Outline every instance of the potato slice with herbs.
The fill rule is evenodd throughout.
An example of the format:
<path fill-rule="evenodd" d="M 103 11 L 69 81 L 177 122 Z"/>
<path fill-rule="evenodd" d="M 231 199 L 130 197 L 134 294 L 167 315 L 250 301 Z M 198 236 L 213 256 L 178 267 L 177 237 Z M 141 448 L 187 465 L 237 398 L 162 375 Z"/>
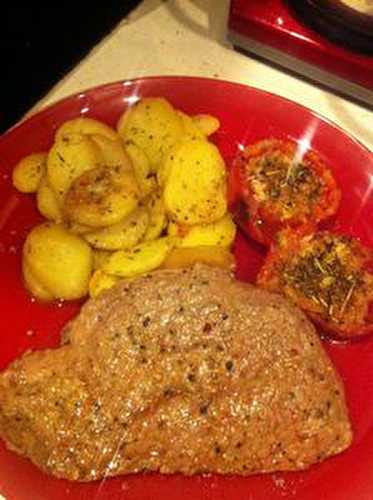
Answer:
<path fill-rule="evenodd" d="M 136 178 L 139 185 L 141 191 L 144 196 L 148 195 L 151 192 L 157 187 L 155 177 L 151 173 L 150 163 L 148 158 L 144 151 L 134 144 L 128 144 L 126 147 L 126 151 L 131 159 Z"/>
<path fill-rule="evenodd" d="M 144 98 L 137 103 L 124 113 L 118 123 L 117 129 L 124 142 L 125 146 L 130 144 L 134 144 L 144 151 L 149 159 L 150 163 L 151 172 L 156 172 L 165 155 L 173 145 L 179 141 L 182 136 L 184 131 L 182 122 L 176 111 L 166 99 L 162 98 Z"/>
<path fill-rule="evenodd" d="M 171 251 L 163 262 L 160 267 L 170 269 L 190 267 L 197 263 L 201 263 L 212 266 L 218 267 L 232 271 L 234 267 L 234 257 L 227 247 L 205 246 L 200 246 L 202 247 L 178 248 L 171 249 Z"/>
<path fill-rule="evenodd" d="M 67 221 L 67 226 L 68 230 L 75 234 L 79 235 L 83 235 L 93 231 L 96 228 L 94 228 L 90 226 L 81 224 L 71 221 Z"/>
<path fill-rule="evenodd" d="M 92 251 L 88 244 L 80 237 L 71 233 L 61 225 L 45 223 L 33 228 L 27 237 L 23 249 L 23 260 L 39 285 L 49 291 L 54 298 L 70 300 L 81 298 L 88 293 L 88 286 L 92 269 Z"/>
<path fill-rule="evenodd" d="M 32 193 L 36 192 L 45 173 L 48 154 L 43 152 L 31 154 L 21 159 L 15 167 L 12 174 L 12 181 L 17 190 L 24 193 Z"/>
<path fill-rule="evenodd" d="M 62 200 L 73 181 L 83 173 L 99 166 L 103 164 L 103 158 L 99 147 L 90 137 L 78 134 L 66 135 L 54 143 L 48 154 L 47 167 L 47 176 L 50 185 L 55 192 L 58 199 Z"/>
<path fill-rule="evenodd" d="M 164 201 L 167 213 L 173 221 L 183 225 L 207 224 L 215 221 L 223 217 L 227 210 L 226 187 L 226 171 L 224 162 L 216 146 L 204 140 L 192 140 L 181 143 L 168 158 L 166 169 L 168 173 L 164 188 Z"/>
<path fill-rule="evenodd" d="M 186 141 L 201 140 L 206 141 L 206 137 L 202 130 L 199 126 L 198 119 L 196 123 L 193 118 L 180 111 L 177 111 L 183 123 L 184 133 L 179 143 L 177 143 L 174 147 L 170 149 L 168 153 L 164 158 L 159 167 L 157 173 L 157 181 L 160 186 L 164 186 L 169 174 L 175 155 L 175 151 L 179 146 L 181 141 Z M 209 115 L 200 115 L 205 117 L 209 118 Z"/>
<path fill-rule="evenodd" d="M 179 237 L 175 246 L 180 247 L 220 246 L 229 247 L 233 243 L 236 233 L 236 226 L 229 214 L 227 214 L 221 219 L 210 224 L 191 226 L 179 226 L 171 222 L 168 229 L 169 235 L 175 236 Z"/>
<path fill-rule="evenodd" d="M 39 185 L 36 196 L 37 202 L 37 206 L 39 211 L 44 217 L 55 222 L 61 222 L 63 218 L 61 209 L 59 204 L 55 193 L 49 184 L 47 177 L 45 175 L 42 179 Z"/>
<path fill-rule="evenodd" d="M 107 274 L 102 269 L 98 269 L 93 274 L 89 283 L 89 295 L 93 298 L 99 295 L 103 291 L 113 287 L 120 279 L 119 277 Z"/>
<path fill-rule="evenodd" d="M 182 122 L 184 131 L 184 135 L 183 139 L 205 139 L 205 136 L 201 129 L 195 122 L 192 117 L 180 111 L 177 111 L 178 114 Z"/>
<path fill-rule="evenodd" d="M 144 208 L 138 208 L 121 221 L 119 223 L 104 227 L 96 231 L 85 234 L 84 237 L 94 248 L 106 250 L 117 250 L 130 248 L 138 243 L 142 238 L 147 229 L 149 222 L 149 218 L 148 211 Z"/>
<path fill-rule="evenodd" d="M 209 136 L 216 132 L 220 128 L 220 124 L 219 120 L 215 117 L 211 115 L 205 114 L 199 114 L 192 117 L 192 120 L 195 126 L 200 129 L 204 136 Z"/>
<path fill-rule="evenodd" d="M 71 186 L 66 194 L 64 202 L 64 212 L 69 219 L 79 224 L 91 226 L 95 228 L 115 224 L 119 222 L 133 211 L 137 207 L 140 196 L 139 188 L 137 182 L 133 173 L 121 167 L 113 168 L 104 166 L 89 170 L 73 181 Z"/>
<path fill-rule="evenodd" d="M 109 274 L 126 278 L 149 272 L 159 267 L 166 258 L 172 248 L 174 243 L 173 238 L 164 237 L 151 241 L 142 243 L 130 249 L 114 252 L 102 269 Z"/>
<path fill-rule="evenodd" d="M 112 168 L 119 167 L 132 171 L 132 163 L 131 159 L 127 153 L 119 137 L 115 140 L 112 140 L 105 136 L 100 134 L 94 134 L 89 137 L 96 143 L 100 150 L 103 158 L 103 162 L 105 166 L 114 167 Z"/>
<path fill-rule="evenodd" d="M 113 252 L 97 249 L 93 249 L 92 253 L 93 257 L 93 270 L 97 270 L 102 268 L 104 264 L 108 261 Z"/>
<path fill-rule="evenodd" d="M 161 164 L 157 172 L 156 176 L 158 184 L 160 187 L 164 188 L 175 159 L 175 150 L 176 150 L 180 147 L 180 143 L 178 145 L 171 149 L 170 153 L 166 156 L 164 160 Z"/>
<path fill-rule="evenodd" d="M 42 301 L 47 301 L 45 302 L 53 301 L 55 297 L 37 280 L 31 271 L 29 265 L 25 259 L 23 259 L 22 266 L 23 277 L 25 286 L 29 291 L 33 297 Z"/>
<path fill-rule="evenodd" d="M 104 136 L 113 141 L 118 140 L 118 135 L 116 131 L 105 123 L 91 118 L 83 117 L 79 117 L 74 119 L 65 121 L 58 129 L 55 136 L 56 141 L 60 140 L 64 138 L 64 136 L 68 136 L 72 134 L 81 134 L 86 135 L 99 134 Z"/>
<path fill-rule="evenodd" d="M 153 240 L 159 237 L 165 228 L 167 224 L 167 218 L 161 192 L 158 190 L 150 195 L 147 201 L 146 205 L 149 215 L 149 223 L 146 231 L 143 238 L 144 241 L 148 241 Z"/>

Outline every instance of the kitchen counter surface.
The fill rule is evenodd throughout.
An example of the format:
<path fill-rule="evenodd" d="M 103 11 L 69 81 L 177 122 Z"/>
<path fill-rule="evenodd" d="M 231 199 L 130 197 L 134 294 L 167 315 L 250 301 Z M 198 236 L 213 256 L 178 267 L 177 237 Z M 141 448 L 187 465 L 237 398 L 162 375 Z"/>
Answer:
<path fill-rule="evenodd" d="M 293 100 L 310 108 L 342 127 L 371 149 L 373 150 L 373 111 L 342 98 L 319 87 L 265 63 L 233 50 L 226 38 L 226 30 L 229 7 L 229 0 L 144 0 L 139 6 L 120 22 L 118 26 L 91 51 L 88 56 L 60 81 L 30 112 L 33 112 L 70 94 L 79 92 L 90 87 L 113 81 L 153 75 L 179 75 L 200 76 L 223 79 L 246 84 L 275 93 Z"/>

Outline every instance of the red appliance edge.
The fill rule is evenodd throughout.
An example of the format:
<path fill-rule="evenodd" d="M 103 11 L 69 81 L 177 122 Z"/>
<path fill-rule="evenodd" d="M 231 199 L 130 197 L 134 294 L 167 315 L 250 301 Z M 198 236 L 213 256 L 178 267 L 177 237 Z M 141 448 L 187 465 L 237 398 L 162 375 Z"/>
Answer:
<path fill-rule="evenodd" d="M 373 90 L 373 57 L 356 53 L 341 47 L 329 41 L 311 29 L 304 25 L 298 20 L 284 0 L 268 0 L 261 2 L 253 2 L 245 0 L 232 0 L 230 10 L 229 22 L 228 27 L 233 43 L 236 35 L 248 40 L 245 48 L 250 49 L 250 39 L 278 50 L 303 62 L 308 63 L 369 90 Z M 296 66 L 293 71 L 297 71 Z"/>

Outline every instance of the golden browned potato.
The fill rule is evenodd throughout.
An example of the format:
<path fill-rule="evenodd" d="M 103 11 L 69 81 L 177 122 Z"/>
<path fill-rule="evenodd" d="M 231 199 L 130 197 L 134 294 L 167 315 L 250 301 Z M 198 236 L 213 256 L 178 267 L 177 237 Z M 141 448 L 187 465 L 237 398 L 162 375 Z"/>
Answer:
<path fill-rule="evenodd" d="M 165 228 L 167 224 L 167 218 L 161 192 L 157 190 L 148 197 L 146 206 L 149 214 L 149 223 L 146 231 L 143 238 L 144 241 L 148 241 L 153 240 L 159 237 Z"/>
<path fill-rule="evenodd" d="M 115 130 L 103 122 L 90 118 L 83 117 L 79 117 L 74 119 L 66 121 L 61 125 L 57 131 L 55 136 L 55 140 L 58 141 L 65 136 L 69 136 L 73 134 L 81 134 L 86 135 L 99 134 L 104 136 L 113 141 L 118 140 L 118 135 Z"/>
<path fill-rule="evenodd" d="M 31 271 L 27 262 L 24 258 L 22 264 L 23 277 L 25 286 L 34 297 L 41 301 L 47 301 L 45 302 L 53 301 L 55 297 L 37 280 Z"/>
<path fill-rule="evenodd" d="M 57 140 L 49 151 L 47 163 L 47 172 L 48 182 L 56 194 L 57 197 L 61 202 L 72 182 L 83 173 L 91 169 L 96 168 L 103 164 L 103 158 L 99 147 L 90 137 L 80 134 L 64 135 L 61 139 Z"/>
<path fill-rule="evenodd" d="M 167 172 L 163 197 L 167 213 L 172 220 L 183 225 L 194 225 L 211 223 L 223 217 L 227 210 L 226 187 L 226 171 L 224 162 L 216 146 L 204 140 L 189 140 L 180 144 L 168 158 L 165 170 Z"/>
<path fill-rule="evenodd" d="M 149 222 L 149 216 L 148 211 L 144 208 L 139 207 L 121 221 L 119 223 L 104 227 L 92 232 L 85 234 L 84 237 L 94 248 L 106 250 L 117 250 L 130 248 L 138 243 L 144 235 L 147 229 Z"/>
<path fill-rule="evenodd" d="M 95 227 L 101 227 L 118 223 L 125 217 L 131 213 L 138 205 L 140 194 L 139 188 L 136 180 L 134 174 L 126 169 L 120 168 L 112 168 L 104 166 L 92 169 L 85 172 L 73 181 L 65 196 L 64 205 L 64 212 L 70 220 L 79 224 Z"/>
<path fill-rule="evenodd" d="M 93 258 L 93 270 L 97 270 L 102 268 L 103 266 L 108 260 L 112 254 L 112 252 L 103 250 L 95 249 L 94 248 L 92 252 Z"/>
<path fill-rule="evenodd" d="M 190 267 L 197 263 L 201 263 L 212 266 L 219 267 L 224 269 L 233 270 L 234 266 L 234 257 L 227 247 L 201 246 L 202 247 L 178 248 L 173 248 L 166 258 L 162 263 L 160 267 L 170 269 Z"/>
<path fill-rule="evenodd" d="M 188 141 L 197 139 L 201 140 L 205 140 L 205 137 L 201 130 L 199 129 L 190 116 L 180 111 L 177 112 L 183 124 L 183 135 L 180 140 L 174 147 L 170 149 L 168 153 L 163 159 L 157 171 L 157 181 L 160 186 L 164 186 L 171 168 L 175 155 L 175 151 L 178 147 L 180 141 Z"/>
<path fill-rule="evenodd" d="M 182 122 L 184 131 L 184 135 L 183 139 L 205 139 L 205 136 L 201 129 L 195 122 L 192 117 L 180 111 L 177 111 L 178 114 Z"/>
<path fill-rule="evenodd" d="M 142 194 L 144 197 L 154 190 L 157 186 L 155 178 L 151 173 L 150 163 L 148 158 L 144 151 L 134 144 L 128 144 L 126 147 L 126 151 L 131 159 L 136 178 Z"/>
<path fill-rule="evenodd" d="M 134 144 L 144 151 L 150 162 L 150 167 L 152 172 L 156 172 L 163 158 L 172 146 L 178 142 L 183 135 L 184 130 L 182 122 L 176 111 L 166 99 L 162 98 L 144 98 L 137 103 L 124 113 L 118 123 L 117 129 L 124 142 L 125 146 L 130 144 Z"/>
<path fill-rule="evenodd" d="M 93 231 L 96 229 L 91 226 L 81 224 L 71 221 L 66 221 L 66 225 L 68 230 L 75 234 L 79 235 L 83 235 Z"/>
<path fill-rule="evenodd" d="M 178 144 L 178 145 L 171 149 L 170 153 L 166 156 L 164 160 L 160 165 L 157 172 L 156 176 L 158 185 L 162 188 L 164 188 L 175 159 L 175 153 L 180 146 L 180 144 Z"/>
<path fill-rule="evenodd" d="M 175 236 L 179 237 L 175 246 L 182 247 L 220 246 L 230 247 L 233 242 L 236 234 L 236 226 L 229 214 L 227 214 L 222 218 L 215 222 L 209 224 L 192 226 L 179 226 L 174 223 L 170 223 L 168 230 L 169 235 Z"/>
<path fill-rule="evenodd" d="M 165 98 L 143 98 L 123 114 L 118 123 L 116 131 L 104 123 L 94 119 L 82 117 L 67 121 L 60 126 L 55 135 L 55 142 L 48 153 L 38 153 L 25 158 L 13 170 L 13 184 L 22 192 L 36 192 L 38 209 L 46 218 L 56 223 L 45 223 L 33 229 L 27 237 L 23 251 L 23 272 L 26 287 L 40 300 L 75 299 L 85 296 L 88 292 L 93 297 L 115 284 L 121 277 L 128 278 L 151 271 L 159 267 L 183 267 L 199 261 L 231 269 L 233 258 L 228 249 L 234 238 L 236 228 L 227 214 L 225 165 L 216 147 L 207 141 L 207 137 L 218 129 L 220 121 L 209 115 L 197 115 L 192 117 L 175 109 Z M 161 237 L 168 224 L 168 236 Z"/>
<path fill-rule="evenodd" d="M 41 180 L 45 173 L 46 169 L 47 153 L 43 152 L 31 154 L 21 159 L 15 167 L 12 176 L 13 184 L 18 191 L 25 193 L 33 193 L 37 191 Z"/>
<path fill-rule="evenodd" d="M 192 117 L 192 120 L 196 127 L 200 129 L 204 136 L 209 136 L 216 132 L 220 128 L 220 124 L 219 120 L 215 117 L 210 115 L 204 114 L 200 114 Z"/>
<path fill-rule="evenodd" d="M 98 146 L 101 152 L 103 158 L 103 162 L 105 166 L 113 167 L 114 168 L 118 167 L 132 171 L 132 163 L 131 159 L 127 153 L 119 137 L 115 140 L 112 140 L 105 136 L 100 134 L 94 134 L 89 136 Z"/>
<path fill-rule="evenodd" d="M 88 287 L 92 269 L 92 252 L 90 246 L 80 237 L 71 233 L 61 225 L 50 223 L 44 223 L 32 229 L 28 235 L 23 248 L 23 258 L 25 265 L 40 286 L 51 294 L 53 298 L 71 300 L 83 297 L 88 293 Z"/>
<path fill-rule="evenodd" d="M 41 181 L 38 188 L 36 196 L 37 202 L 37 206 L 40 213 L 46 218 L 55 222 L 61 222 L 63 218 L 61 209 L 54 191 L 50 186 L 48 180 L 46 176 L 44 176 Z"/>
<path fill-rule="evenodd" d="M 108 289 L 114 286 L 120 279 L 119 277 L 110 275 L 106 273 L 102 270 L 98 269 L 93 274 L 89 284 L 89 295 L 93 298 L 99 295 L 103 291 Z"/>
<path fill-rule="evenodd" d="M 152 241 L 141 243 L 130 249 L 114 252 L 102 269 L 105 272 L 112 275 L 127 278 L 131 277 L 151 271 L 159 267 L 166 258 L 173 246 L 173 239 L 168 237 L 164 237 Z"/>

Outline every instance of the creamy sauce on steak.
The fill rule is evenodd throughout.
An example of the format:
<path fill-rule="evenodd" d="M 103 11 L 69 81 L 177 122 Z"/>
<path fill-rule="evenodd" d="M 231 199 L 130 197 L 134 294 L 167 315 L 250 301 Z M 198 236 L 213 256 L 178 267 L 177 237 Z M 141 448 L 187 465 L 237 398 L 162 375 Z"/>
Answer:
<path fill-rule="evenodd" d="M 65 345 L 55 350 L 47 350 L 25 355 L 0 376 L 0 433 L 10 448 L 28 457 L 44 470 L 59 477 L 84 481 L 147 470 L 189 474 L 208 472 L 244 475 L 261 472 L 303 469 L 343 450 L 351 444 L 352 434 L 345 403 L 343 387 L 311 324 L 301 312 L 281 297 L 234 280 L 227 272 L 200 265 L 188 270 L 164 270 L 121 283 L 86 304 L 79 315 L 65 330 Z"/>

